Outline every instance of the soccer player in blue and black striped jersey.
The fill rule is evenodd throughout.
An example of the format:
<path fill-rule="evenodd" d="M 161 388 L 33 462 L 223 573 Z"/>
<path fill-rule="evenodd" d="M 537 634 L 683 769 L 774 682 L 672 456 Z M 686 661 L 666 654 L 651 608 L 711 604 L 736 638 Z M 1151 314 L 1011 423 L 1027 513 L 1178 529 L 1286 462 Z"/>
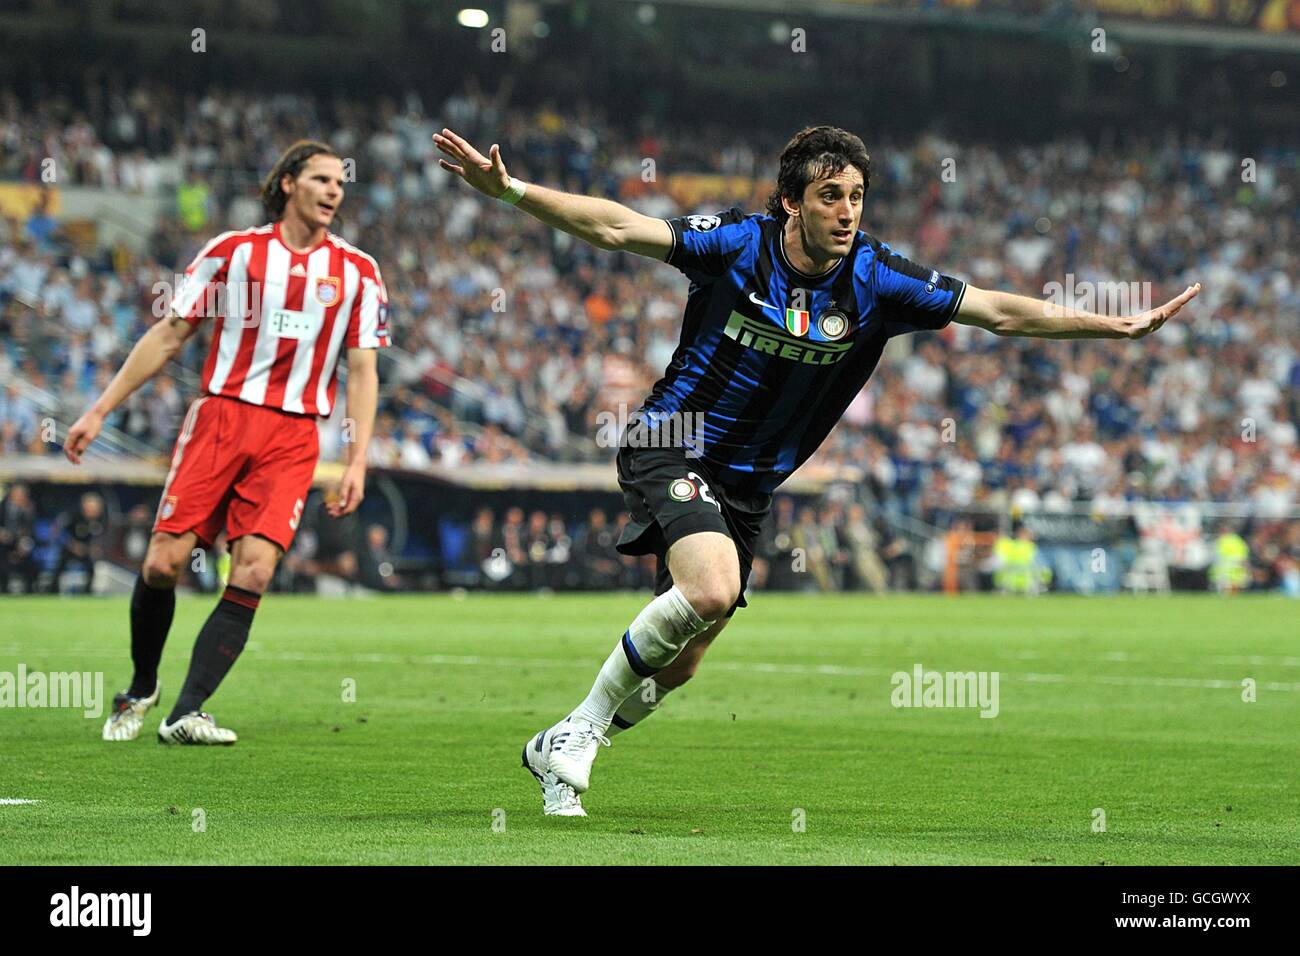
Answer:
<path fill-rule="evenodd" d="M 587 697 L 563 720 L 528 740 L 523 763 L 541 783 L 547 814 L 585 815 L 580 803 L 598 747 L 647 716 L 694 673 L 703 655 L 744 599 L 753 549 L 774 490 L 814 452 L 871 375 L 889 338 L 962 322 L 1002 335 L 1060 338 L 1139 338 L 1155 331 L 1200 290 L 1194 285 L 1166 304 L 1131 317 L 1110 317 L 1051 305 L 1033 298 L 975 288 L 948 274 L 911 262 L 859 227 L 870 172 L 868 152 L 859 136 L 821 125 L 798 132 L 781 153 L 777 183 L 764 214 L 736 210 L 664 220 L 652 218 L 609 200 L 563 193 L 509 177 L 496 144 L 485 157 L 461 137 L 446 129 L 433 140 L 446 157 L 440 164 L 476 189 L 605 250 L 630 252 L 669 263 L 691 280 L 680 340 L 673 359 L 628 428 L 617 457 L 618 476 L 632 518 L 618 544 L 624 554 L 657 554 L 660 570 L 656 596 L 626 628 Z"/>

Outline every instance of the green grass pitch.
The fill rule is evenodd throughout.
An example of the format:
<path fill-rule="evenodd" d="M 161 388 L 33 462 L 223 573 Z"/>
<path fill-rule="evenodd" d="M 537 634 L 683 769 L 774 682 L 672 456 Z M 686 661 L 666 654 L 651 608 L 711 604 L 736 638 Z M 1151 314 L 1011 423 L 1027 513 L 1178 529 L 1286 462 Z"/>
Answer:
<path fill-rule="evenodd" d="M 272 595 L 258 612 L 249 648 L 207 708 L 242 736 L 233 748 L 165 748 L 155 742 L 156 723 L 171 708 L 211 598 L 181 599 L 162 668 L 164 696 L 140 740 L 122 745 L 99 741 L 101 721 L 69 709 L 0 709 L 0 799 L 37 803 L 0 803 L 0 864 L 1084 864 L 1292 864 L 1300 862 L 1300 815 L 1295 784 L 1300 758 L 1300 635 L 1295 604 L 1269 597 L 1071 598 L 757 595 L 717 642 L 694 681 L 668 698 L 660 712 L 599 753 L 585 819 L 543 818 L 538 788 L 518 760 L 523 741 L 577 704 L 643 596 L 495 596 L 470 594 L 333 601 Z M 107 698 L 130 678 L 125 599 L 2 598 L 0 602 L 0 671 L 103 671 Z M 988 720 L 972 709 L 902 709 L 891 706 L 892 673 L 925 670 L 999 672 L 999 714 Z M 1243 701 L 1244 679 L 1255 681 L 1256 701 Z M 342 699 L 348 679 L 355 681 L 355 703 Z"/>

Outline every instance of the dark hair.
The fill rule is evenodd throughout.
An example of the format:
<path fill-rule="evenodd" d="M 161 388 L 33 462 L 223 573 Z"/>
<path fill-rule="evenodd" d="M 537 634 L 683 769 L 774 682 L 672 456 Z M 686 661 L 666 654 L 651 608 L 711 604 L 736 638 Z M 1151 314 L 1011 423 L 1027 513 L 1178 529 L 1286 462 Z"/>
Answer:
<path fill-rule="evenodd" d="M 282 218 L 288 198 L 281 185 L 282 178 L 286 175 L 296 179 L 309 159 L 317 155 L 326 155 L 341 159 L 335 151 L 325 143 L 309 140 L 300 140 L 291 145 L 281 156 L 262 184 L 260 196 L 264 211 L 273 222 Z"/>
<path fill-rule="evenodd" d="M 856 166 L 863 175 L 864 192 L 869 186 L 869 155 L 863 142 L 859 137 L 842 129 L 829 126 L 805 127 L 787 143 L 781 154 L 776 188 L 767 199 L 767 211 L 783 225 L 789 217 L 782 204 L 782 196 L 798 203 L 802 199 L 808 183 L 836 175 L 849 166 Z"/>

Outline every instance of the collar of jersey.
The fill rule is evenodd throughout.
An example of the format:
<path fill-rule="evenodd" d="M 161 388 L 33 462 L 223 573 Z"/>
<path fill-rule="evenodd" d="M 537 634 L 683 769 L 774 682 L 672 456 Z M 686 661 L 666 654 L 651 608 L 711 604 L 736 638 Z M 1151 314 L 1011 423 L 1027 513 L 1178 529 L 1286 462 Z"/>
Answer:
<path fill-rule="evenodd" d="M 273 236 L 292 256 L 309 256 L 327 243 L 330 235 L 328 229 L 320 241 L 306 250 L 300 252 L 288 246 L 287 242 L 283 239 L 281 231 L 281 221 L 275 221 L 273 228 Z"/>
<path fill-rule="evenodd" d="M 778 252 L 784 266 L 800 278 L 819 281 L 828 277 L 841 267 L 849 256 L 842 257 L 833 265 L 819 274 L 807 274 L 793 266 L 785 252 L 784 245 L 784 230 L 782 226 L 776 237 Z M 856 235 L 854 242 L 856 245 Z"/>

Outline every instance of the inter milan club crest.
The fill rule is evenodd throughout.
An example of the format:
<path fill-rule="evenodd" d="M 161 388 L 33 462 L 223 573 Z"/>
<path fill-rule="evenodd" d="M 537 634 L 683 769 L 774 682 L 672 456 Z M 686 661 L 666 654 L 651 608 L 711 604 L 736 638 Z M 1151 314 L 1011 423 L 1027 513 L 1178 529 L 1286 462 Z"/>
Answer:
<path fill-rule="evenodd" d="M 340 278 L 332 276 L 321 277 L 316 280 L 315 293 L 317 301 L 322 305 L 328 307 L 337 303 L 340 291 Z"/>
<path fill-rule="evenodd" d="M 681 502 L 690 501 L 696 496 L 697 492 L 696 486 L 690 480 L 682 478 L 671 481 L 668 492 L 670 497 L 675 500 Z"/>
<path fill-rule="evenodd" d="M 801 337 L 807 334 L 810 324 L 810 313 L 806 310 L 787 308 L 785 324 L 788 331 L 794 336 Z"/>
<path fill-rule="evenodd" d="M 831 307 L 824 311 L 817 320 L 818 331 L 824 340 L 833 341 L 841 339 L 848 333 L 850 325 L 848 317 L 843 311 L 836 308 L 832 302 Z"/>

